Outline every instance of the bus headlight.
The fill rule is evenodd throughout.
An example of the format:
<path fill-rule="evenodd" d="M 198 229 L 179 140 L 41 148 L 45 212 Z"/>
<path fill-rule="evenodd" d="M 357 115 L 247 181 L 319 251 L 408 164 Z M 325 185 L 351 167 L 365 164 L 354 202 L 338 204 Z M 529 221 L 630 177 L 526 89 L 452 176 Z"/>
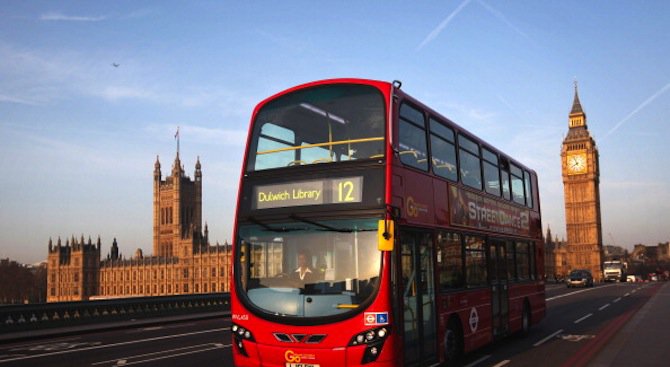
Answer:
<path fill-rule="evenodd" d="M 349 346 L 355 346 L 363 344 L 370 344 L 379 341 L 383 341 L 387 337 L 388 333 L 388 327 L 381 327 L 379 328 L 366 330 L 354 336 L 349 342 Z"/>
<path fill-rule="evenodd" d="M 354 346 L 365 345 L 366 347 L 361 363 L 365 364 L 375 361 L 381 353 L 384 342 L 388 335 L 389 331 L 388 327 L 381 327 L 379 328 L 366 330 L 354 336 L 349 342 L 349 346 Z"/>
<path fill-rule="evenodd" d="M 236 324 L 232 324 L 231 330 L 233 335 L 234 343 L 237 347 L 240 353 L 248 358 L 248 354 L 245 348 L 244 344 L 244 340 L 248 341 L 253 342 L 255 341 L 252 333 L 247 329 L 243 327 Z"/>

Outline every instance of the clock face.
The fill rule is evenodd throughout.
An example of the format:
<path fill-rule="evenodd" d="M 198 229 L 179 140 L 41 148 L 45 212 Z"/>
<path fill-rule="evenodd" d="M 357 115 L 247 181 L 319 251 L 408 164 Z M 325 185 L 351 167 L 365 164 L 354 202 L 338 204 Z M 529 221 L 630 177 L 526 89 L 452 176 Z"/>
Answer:
<path fill-rule="evenodd" d="M 577 154 L 573 155 L 567 155 L 567 168 L 569 174 L 577 174 L 586 173 L 587 169 L 587 162 L 585 154 Z"/>

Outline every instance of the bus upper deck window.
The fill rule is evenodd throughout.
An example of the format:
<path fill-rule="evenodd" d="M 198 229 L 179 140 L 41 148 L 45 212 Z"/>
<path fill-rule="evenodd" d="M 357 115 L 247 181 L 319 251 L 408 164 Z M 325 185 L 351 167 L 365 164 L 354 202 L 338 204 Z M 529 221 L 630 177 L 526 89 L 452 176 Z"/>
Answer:
<path fill-rule="evenodd" d="M 283 95 L 264 104 L 254 118 L 247 170 L 251 171 L 323 163 L 328 163 L 364 159 L 376 159 L 384 157 L 385 115 L 385 106 L 382 95 L 376 88 L 367 85 L 347 84 L 335 84 L 305 88 Z"/>

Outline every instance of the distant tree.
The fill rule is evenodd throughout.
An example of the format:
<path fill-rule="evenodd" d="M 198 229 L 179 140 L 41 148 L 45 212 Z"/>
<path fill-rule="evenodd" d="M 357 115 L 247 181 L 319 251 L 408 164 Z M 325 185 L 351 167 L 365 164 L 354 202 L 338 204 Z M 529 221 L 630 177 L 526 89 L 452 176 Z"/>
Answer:
<path fill-rule="evenodd" d="M 42 265 L 35 267 L 28 267 L 18 263 L 9 259 L 0 259 L 0 304 L 40 303 L 45 302 L 46 294 L 46 266 Z"/>
<path fill-rule="evenodd" d="M 45 263 L 33 268 L 33 274 L 32 291 L 29 299 L 31 303 L 46 303 L 47 287 L 47 268 Z"/>

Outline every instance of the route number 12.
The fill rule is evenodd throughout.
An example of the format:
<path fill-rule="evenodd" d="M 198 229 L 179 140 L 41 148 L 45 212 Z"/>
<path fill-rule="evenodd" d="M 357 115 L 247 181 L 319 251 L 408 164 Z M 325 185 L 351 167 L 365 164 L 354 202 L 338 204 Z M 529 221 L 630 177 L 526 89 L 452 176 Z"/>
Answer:
<path fill-rule="evenodd" d="M 362 186 L 363 182 L 362 177 L 358 176 L 359 177 L 348 177 L 334 180 L 332 185 L 333 195 L 333 203 L 348 203 L 361 202 L 362 198 Z"/>
<path fill-rule="evenodd" d="M 354 187 L 354 183 L 351 181 L 342 181 L 338 183 L 338 202 L 352 202 L 356 200 L 353 195 Z"/>

